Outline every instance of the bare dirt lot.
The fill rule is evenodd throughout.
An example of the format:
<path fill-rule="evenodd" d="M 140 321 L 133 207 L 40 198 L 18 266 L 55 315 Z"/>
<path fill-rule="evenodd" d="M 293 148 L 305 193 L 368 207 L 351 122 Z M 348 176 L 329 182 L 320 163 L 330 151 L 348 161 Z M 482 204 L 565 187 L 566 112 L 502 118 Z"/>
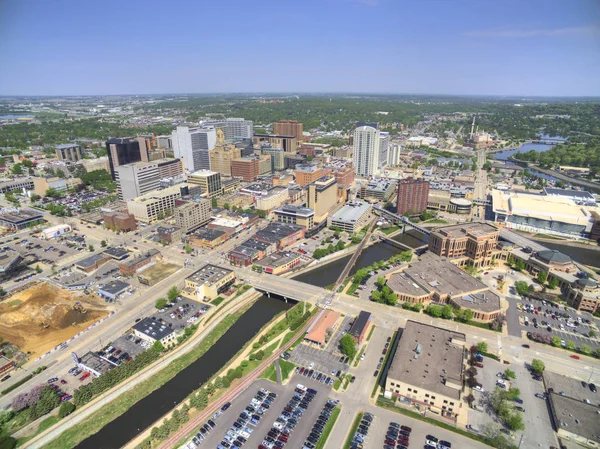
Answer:
<path fill-rule="evenodd" d="M 104 302 L 98 298 L 78 293 L 69 292 L 47 283 L 41 283 L 16 294 L 0 304 L 0 337 L 18 346 L 20 350 L 34 356 L 42 354 L 70 338 L 109 313 Z M 78 307 L 77 302 L 83 307 Z"/>
<path fill-rule="evenodd" d="M 157 263 L 145 269 L 138 273 L 138 275 L 148 280 L 149 285 L 153 285 L 157 283 L 166 278 L 182 267 L 172 263 L 158 262 Z"/>

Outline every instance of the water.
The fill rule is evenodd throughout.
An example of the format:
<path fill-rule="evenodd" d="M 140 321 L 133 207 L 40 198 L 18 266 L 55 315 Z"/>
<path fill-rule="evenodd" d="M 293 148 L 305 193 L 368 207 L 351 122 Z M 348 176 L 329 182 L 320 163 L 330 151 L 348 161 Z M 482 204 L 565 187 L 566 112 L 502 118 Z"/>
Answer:
<path fill-rule="evenodd" d="M 529 173 L 538 177 L 544 179 L 548 181 L 552 181 L 555 182 L 560 180 L 557 178 L 538 171 L 530 168 L 528 168 Z"/>
<path fill-rule="evenodd" d="M 105 426 L 98 432 L 81 442 L 76 448 L 83 449 L 114 449 L 121 448 L 145 429 L 163 416 L 222 368 L 240 349 L 245 344 L 255 336 L 260 329 L 264 325 L 280 312 L 292 306 L 280 300 L 263 296 L 200 358 L 182 371 L 160 388 L 138 402 L 123 414 Z"/>
<path fill-rule="evenodd" d="M 421 234 L 421 233 L 413 229 L 405 232 L 406 233 L 396 235 L 392 239 L 400 243 L 402 243 L 412 248 L 416 248 L 428 243 L 429 239 L 428 235 Z"/>
<path fill-rule="evenodd" d="M 0 115 L 0 120 L 15 120 L 21 118 L 33 118 L 36 116 L 32 115 Z"/>
<path fill-rule="evenodd" d="M 539 144 L 527 143 L 516 149 L 498 152 L 493 155 L 496 160 L 508 161 L 510 157 L 519 152 L 524 153 L 534 150 L 538 152 L 544 152 L 554 147 L 551 145 Z"/>

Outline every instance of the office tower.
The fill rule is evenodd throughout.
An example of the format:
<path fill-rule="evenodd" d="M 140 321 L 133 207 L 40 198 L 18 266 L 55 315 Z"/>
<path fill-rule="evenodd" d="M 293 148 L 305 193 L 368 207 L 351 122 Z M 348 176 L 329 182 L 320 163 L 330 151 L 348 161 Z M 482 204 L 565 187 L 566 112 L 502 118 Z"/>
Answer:
<path fill-rule="evenodd" d="M 214 149 L 216 142 L 216 131 L 214 127 L 210 126 L 194 128 L 189 128 L 185 126 L 179 126 L 172 133 L 172 140 L 175 157 L 182 158 L 185 170 L 189 172 L 194 172 L 200 170 L 210 170 L 210 159 L 209 152 Z"/>
<path fill-rule="evenodd" d="M 180 200 L 176 201 L 176 205 L 174 215 L 176 226 L 180 228 L 183 233 L 187 233 L 207 223 L 211 220 L 212 207 L 211 206 L 211 200 L 207 198 L 201 198 L 197 201 L 188 201 Z"/>
<path fill-rule="evenodd" d="M 407 213 L 412 214 L 420 214 L 426 209 L 428 200 L 429 188 L 429 181 L 421 180 L 416 180 L 412 178 L 409 178 L 399 181 L 398 185 L 397 208 L 397 215 L 403 215 Z"/>
<path fill-rule="evenodd" d="M 303 140 L 303 124 L 295 120 L 281 120 L 273 124 L 273 133 L 277 135 L 286 136 L 295 136 L 298 142 Z"/>
<path fill-rule="evenodd" d="M 79 145 L 69 144 L 62 145 L 58 145 L 56 148 L 56 155 L 57 159 L 62 160 L 73 162 L 76 162 L 82 159 L 81 150 Z"/>
<path fill-rule="evenodd" d="M 223 189 L 221 179 L 221 174 L 219 173 L 208 170 L 200 170 L 187 176 L 187 183 L 190 187 L 197 186 L 201 188 L 203 194 L 210 198 L 221 195 L 223 193 Z"/>
<path fill-rule="evenodd" d="M 213 120 L 202 123 L 205 126 L 211 126 L 217 129 L 222 129 L 226 143 L 231 143 L 237 140 L 246 139 L 252 139 L 253 133 L 253 122 L 250 120 L 246 120 L 242 118 L 228 118 L 224 120 Z"/>
<path fill-rule="evenodd" d="M 380 139 L 380 134 L 376 127 L 365 125 L 356 128 L 353 134 L 353 162 L 357 176 L 369 177 L 375 175 L 378 170 L 379 149 Z"/>
<path fill-rule="evenodd" d="M 286 153 L 296 154 L 297 150 L 297 145 L 298 139 L 294 136 L 290 136 L 270 134 L 255 134 L 252 139 L 254 145 L 261 146 L 268 144 L 274 148 L 283 148 Z"/>
<path fill-rule="evenodd" d="M 217 137 L 215 147 L 210 153 L 210 162 L 211 170 L 223 174 L 221 175 L 231 176 L 231 161 L 242 156 L 240 148 L 235 145 L 226 143 L 225 134 L 221 128 L 217 128 Z"/>
<path fill-rule="evenodd" d="M 149 158 L 148 148 L 146 144 L 146 139 L 142 137 L 138 137 L 134 138 L 112 138 L 106 141 L 107 154 L 109 159 L 109 167 L 112 178 L 115 179 L 115 169 L 119 166 L 142 161 L 143 162 L 148 162 Z"/>
<path fill-rule="evenodd" d="M 231 172 L 232 176 L 242 178 L 242 180 L 248 182 L 255 181 L 260 174 L 260 162 L 259 158 L 252 156 L 249 157 L 239 158 L 232 161 L 231 166 Z"/>
<path fill-rule="evenodd" d="M 260 151 L 262 155 L 271 155 L 272 169 L 274 171 L 279 171 L 285 169 L 285 154 L 283 149 L 281 148 L 262 147 Z"/>
<path fill-rule="evenodd" d="M 390 140 L 390 134 L 387 132 L 380 132 L 379 149 L 378 168 L 380 169 L 386 166 L 388 162 L 388 152 Z"/>
<path fill-rule="evenodd" d="M 337 205 L 337 182 L 335 176 L 331 175 L 326 175 L 309 184 L 308 184 L 307 207 L 312 209 L 314 212 L 314 221 L 317 225 L 327 219 L 331 210 Z"/>
<path fill-rule="evenodd" d="M 117 185 L 118 194 L 120 199 L 125 201 L 158 189 L 161 187 L 160 181 L 165 178 L 170 178 L 182 175 L 183 171 L 182 163 L 180 159 L 165 159 L 151 162 L 139 162 L 120 166 L 115 169 L 115 181 Z"/>
<path fill-rule="evenodd" d="M 332 171 L 329 169 L 324 169 L 324 168 L 314 164 L 299 164 L 295 166 L 295 177 L 296 183 L 300 186 L 305 186 L 330 173 Z"/>
<path fill-rule="evenodd" d="M 397 144 L 393 144 L 389 146 L 388 151 L 387 165 L 391 166 L 395 166 L 399 164 L 400 152 L 400 146 Z"/>

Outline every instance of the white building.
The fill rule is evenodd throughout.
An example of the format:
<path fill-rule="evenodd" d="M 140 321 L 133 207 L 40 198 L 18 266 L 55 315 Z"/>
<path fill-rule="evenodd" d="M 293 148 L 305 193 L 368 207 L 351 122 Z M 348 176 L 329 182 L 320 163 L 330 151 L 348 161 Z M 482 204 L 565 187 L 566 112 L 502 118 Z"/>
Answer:
<path fill-rule="evenodd" d="M 215 148 L 216 140 L 216 130 L 213 126 L 209 126 L 194 128 L 189 128 L 185 126 L 179 126 L 172 133 L 172 141 L 175 157 L 183 159 L 184 168 L 189 172 L 192 172 L 204 169 L 210 169 L 210 164 L 209 151 Z"/>
<path fill-rule="evenodd" d="M 399 164 L 400 154 L 400 146 L 397 144 L 393 144 L 388 147 L 387 161 L 387 165 L 390 166 L 395 166 Z"/>
<path fill-rule="evenodd" d="M 147 163 L 135 164 L 136 163 L 119 166 L 115 168 L 115 178 L 118 194 L 120 199 L 126 201 L 159 189 L 160 185 L 160 180 L 158 168 L 158 164 L 154 163 Z"/>
<path fill-rule="evenodd" d="M 205 122 L 204 125 L 212 126 L 216 129 L 222 129 L 224 134 L 226 143 L 231 143 L 236 140 L 243 139 L 252 139 L 253 135 L 253 122 L 250 120 L 246 120 L 242 118 L 228 118 L 224 120 L 212 121 Z"/>
<path fill-rule="evenodd" d="M 371 126 L 360 126 L 355 129 L 353 137 L 353 164 L 355 168 L 355 173 L 359 176 L 368 177 L 376 174 L 379 166 L 379 157 L 380 135 L 379 131 L 375 128 Z"/>
<path fill-rule="evenodd" d="M 387 132 L 380 132 L 379 147 L 379 152 L 378 169 L 385 167 L 388 163 L 390 138 L 390 134 Z"/>

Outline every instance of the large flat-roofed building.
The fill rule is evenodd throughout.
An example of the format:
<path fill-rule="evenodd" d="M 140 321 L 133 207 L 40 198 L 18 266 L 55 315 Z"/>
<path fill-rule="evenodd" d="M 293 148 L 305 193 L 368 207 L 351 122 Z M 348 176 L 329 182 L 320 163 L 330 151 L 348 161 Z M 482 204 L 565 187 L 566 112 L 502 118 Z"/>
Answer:
<path fill-rule="evenodd" d="M 360 201 L 353 201 L 346 204 L 346 205 L 329 217 L 328 224 L 330 226 L 336 226 L 347 232 L 355 233 L 359 231 L 368 224 L 371 214 L 372 207 L 370 204 Z"/>
<path fill-rule="evenodd" d="M 340 321 L 341 314 L 332 310 L 323 309 L 319 314 L 316 319 L 310 327 L 305 335 L 304 340 L 318 346 L 325 346 L 328 342 L 328 332 L 330 332 L 332 336 Z"/>
<path fill-rule="evenodd" d="M 279 207 L 283 205 L 289 201 L 289 193 L 287 188 L 283 187 L 272 187 L 266 195 L 260 195 L 255 198 L 255 209 L 264 211 L 268 213 L 274 209 Z"/>
<path fill-rule="evenodd" d="M 266 227 L 260 230 L 254 235 L 254 239 L 268 243 L 275 243 L 279 250 L 293 244 L 304 237 L 306 230 L 304 227 L 292 224 L 276 223 L 269 223 Z"/>
<path fill-rule="evenodd" d="M 354 171 L 354 167 L 352 161 L 342 158 L 331 158 L 328 162 L 324 164 L 324 168 L 331 169 L 331 174 L 335 176 L 336 180 L 339 185 L 350 186 L 354 183 L 355 175 Z"/>
<path fill-rule="evenodd" d="M 28 209 L 18 209 L 20 210 L 5 213 L 0 215 L 0 227 L 17 230 L 23 229 L 27 227 L 31 224 L 39 223 L 44 218 L 44 214 L 40 212 Z"/>
<path fill-rule="evenodd" d="M 226 232 L 221 230 L 204 228 L 198 229 L 188 236 L 188 240 L 191 245 L 195 247 L 213 249 L 220 245 L 229 239 L 229 234 Z"/>
<path fill-rule="evenodd" d="M 160 179 L 158 169 L 158 164 L 151 162 L 138 162 L 138 163 L 122 165 L 115 168 L 115 181 L 117 185 L 117 191 L 120 199 L 126 201 L 159 189 L 160 185 Z"/>
<path fill-rule="evenodd" d="M 281 120 L 274 123 L 273 126 L 273 130 L 274 134 L 284 136 L 293 136 L 299 141 L 303 141 L 303 124 L 295 120 Z"/>
<path fill-rule="evenodd" d="M 502 310 L 499 296 L 490 290 L 485 284 L 463 271 L 452 263 L 440 257 L 430 253 L 425 253 L 419 260 L 411 262 L 401 271 L 386 276 L 387 284 L 398 297 L 398 302 L 421 303 L 426 304 L 430 302 L 445 304 L 449 304 L 456 308 L 470 309 L 473 313 L 473 319 L 479 321 L 490 322 L 501 314 Z"/>
<path fill-rule="evenodd" d="M 209 301 L 218 297 L 218 295 L 226 291 L 235 281 L 235 275 L 234 271 L 226 268 L 211 264 L 207 264 L 184 279 L 184 288 L 183 293 L 191 299 Z"/>
<path fill-rule="evenodd" d="M 100 267 L 102 265 L 112 259 L 109 255 L 102 253 L 98 254 L 94 254 L 78 261 L 75 263 L 75 267 L 81 270 L 89 273 Z"/>
<path fill-rule="evenodd" d="M 123 212 L 111 211 L 103 214 L 103 219 L 107 228 L 123 232 L 133 231 L 137 229 L 136 224 L 135 217 L 131 214 Z"/>
<path fill-rule="evenodd" d="M 0 181 L 0 193 L 3 194 L 14 191 L 19 190 L 34 190 L 34 183 L 33 178 L 18 178 L 11 180 L 4 180 Z"/>
<path fill-rule="evenodd" d="M 124 275 L 129 276 L 133 275 L 144 266 L 149 265 L 157 260 L 162 255 L 159 251 L 155 249 L 151 249 L 146 252 L 130 258 L 119 264 L 119 269 L 120 273 Z"/>
<path fill-rule="evenodd" d="M 246 182 L 251 182 L 255 181 L 261 173 L 260 168 L 260 158 L 253 156 L 243 157 L 235 159 L 231 161 L 231 172 L 232 176 L 240 178 Z"/>
<path fill-rule="evenodd" d="M 396 211 L 398 215 L 403 215 L 407 213 L 412 214 L 421 214 L 427 207 L 430 183 L 428 181 L 420 179 L 416 180 L 412 178 L 406 178 L 408 179 L 403 179 L 398 182 L 397 204 Z"/>
<path fill-rule="evenodd" d="M 111 369 L 113 366 L 112 364 L 105 360 L 95 353 L 91 352 L 88 352 L 78 359 L 77 367 L 82 370 L 88 372 L 94 376 L 98 377 Z"/>
<path fill-rule="evenodd" d="M 314 218 L 315 224 L 319 224 L 327 220 L 330 213 L 334 210 L 337 205 L 337 181 L 335 177 L 331 175 L 327 175 L 322 177 L 321 177 L 308 185 L 307 200 L 307 207 L 308 207 L 314 210 Z"/>
<path fill-rule="evenodd" d="M 34 193 L 42 197 L 45 197 L 48 190 L 52 189 L 58 192 L 66 192 L 69 187 L 74 187 L 77 185 L 81 184 L 81 180 L 78 178 L 70 178 L 64 179 L 59 177 L 53 176 L 46 176 L 44 177 L 37 177 L 33 178 L 34 188 Z"/>
<path fill-rule="evenodd" d="M 294 154 L 297 152 L 298 141 L 295 135 L 290 135 L 262 134 L 254 134 L 252 140 L 254 145 L 262 146 L 266 143 L 270 144 L 272 147 L 281 148 L 287 153 Z"/>
<path fill-rule="evenodd" d="M 188 188 L 186 184 L 181 184 L 161 190 L 148 193 L 130 200 L 127 203 L 128 211 L 138 220 L 147 223 L 172 214 L 175 208 L 177 200 L 181 199 L 182 195 L 182 189 Z"/>
<path fill-rule="evenodd" d="M 545 233 L 568 237 L 589 237 L 596 220 L 595 215 L 600 214 L 600 208 L 596 205 L 588 205 L 584 202 L 575 200 L 563 195 L 539 195 L 510 191 L 503 191 L 495 189 L 492 193 L 492 208 L 494 215 L 494 220 L 508 228 L 537 233 Z"/>
<path fill-rule="evenodd" d="M 177 332 L 172 327 L 164 322 L 160 321 L 154 317 L 147 317 L 135 324 L 132 329 L 134 335 L 153 345 L 156 341 L 160 341 L 164 348 L 176 343 Z"/>
<path fill-rule="evenodd" d="M 256 265 L 262 267 L 264 272 L 270 274 L 279 275 L 289 271 L 301 263 L 301 259 L 299 254 L 294 252 L 285 252 L 276 252 L 269 255 L 256 262 Z"/>
<path fill-rule="evenodd" d="M 305 186 L 321 178 L 330 173 L 330 169 L 326 169 L 315 164 L 300 164 L 295 166 L 295 179 L 297 184 L 301 186 Z"/>
<path fill-rule="evenodd" d="M 314 213 L 313 209 L 294 205 L 286 205 L 272 212 L 279 223 L 286 223 L 293 224 L 305 227 L 307 230 L 314 227 Z"/>
<path fill-rule="evenodd" d="M 465 350 L 466 338 L 464 334 L 409 320 L 401 331 L 401 336 L 387 374 L 385 389 L 402 404 L 409 406 L 417 406 L 428 411 L 427 416 L 438 417 L 454 422 L 467 414 L 467 407 L 461 400 L 461 392 L 463 387 Z"/>
<path fill-rule="evenodd" d="M 442 227 L 432 230 L 428 246 L 429 251 L 439 256 L 446 257 L 450 259 L 465 259 L 454 261 L 458 265 L 472 264 L 478 268 L 487 266 L 494 261 L 499 251 L 497 251 L 499 235 L 499 229 L 491 224 L 482 223 L 468 223 Z"/>
<path fill-rule="evenodd" d="M 103 285 L 98 289 L 98 293 L 100 297 L 114 301 L 118 298 L 123 294 L 130 290 L 131 286 L 127 283 L 119 280 L 115 280 Z"/>
<path fill-rule="evenodd" d="M 581 190 L 575 190 L 545 187 L 543 190 L 545 195 L 550 196 L 559 197 L 569 199 L 586 205 L 593 206 L 597 205 L 596 197 L 589 192 Z"/>
<path fill-rule="evenodd" d="M 388 179 L 379 178 L 375 178 L 366 183 L 362 183 L 358 192 L 358 197 L 362 199 L 373 199 L 379 201 L 386 202 L 391 197 L 395 190 L 396 186 L 396 181 Z"/>
<path fill-rule="evenodd" d="M 223 189 L 221 177 L 221 174 L 210 170 L 199 170 L 187 176 L 187 183 L 191 186 L 199 186 L 203 194 L 209 198 L 215 197 L 220 195 L 223 193 Z"/>
<path fill-rule="evenodd" d="M 81 149 L 80 145 L 72 144 L 65 144 L 61 145 L 58 145 L 55 151 L 57 160 L 63 160 L 72 162 L 76 162 L 82 159 Z"/>
<path fill-rule="evenodd" d="M 0 279 L 5 277 L 16 270 L 19 265 L 20 261 L 22 260 L 22 256 L 16 251 L 9 249 L 7 249 L 0 254 Z"/>
<path fill-rule="evenodd" d="M 449 190 L 430 189 L 428 196 L 427 209 L 445 212 L 450 209 L 451 193 Z"/>
<path fill-rule="evenodd" d="M 182 233 L 186 234 L 191 231 L 200 227 L 207 223 L 211 220 L 212 207 L 210 199 L 205 198 L 201 198 L 197 201 L 193 201 L 177 200 L 174 213 L 175 222 L 176 226 L 181 229 Z"/>

